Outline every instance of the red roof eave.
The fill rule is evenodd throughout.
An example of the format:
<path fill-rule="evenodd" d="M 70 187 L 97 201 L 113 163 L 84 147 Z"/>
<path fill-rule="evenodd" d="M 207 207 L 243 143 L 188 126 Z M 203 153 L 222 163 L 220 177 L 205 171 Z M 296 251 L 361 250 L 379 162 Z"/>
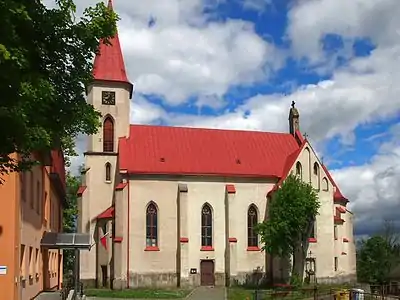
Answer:
<path fill-rule="evenodd" d="M 112 206 L 108 208 L 96 217 L 98 219 L 109 219 L 114 217 L 114 212 L 115 210 L 113 206 Z"/>

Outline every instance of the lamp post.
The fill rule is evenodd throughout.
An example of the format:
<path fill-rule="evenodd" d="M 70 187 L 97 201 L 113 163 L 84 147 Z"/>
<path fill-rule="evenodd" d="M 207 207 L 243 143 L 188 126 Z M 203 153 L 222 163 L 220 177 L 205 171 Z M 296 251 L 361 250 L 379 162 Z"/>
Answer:
<path fill-rule="evenodd" d="M 312 253 L 311 250 L 308 254 L 308 255 L 306 258 L 306 272 L 309 279 L 310 284 L 311 282 L 311 276 L 313 279 L 313 283 L 314 299 L 317 299 L 317 287 L 316 282 L 317 284 L 316 273 L 316 269 L 315 258 Z"/>

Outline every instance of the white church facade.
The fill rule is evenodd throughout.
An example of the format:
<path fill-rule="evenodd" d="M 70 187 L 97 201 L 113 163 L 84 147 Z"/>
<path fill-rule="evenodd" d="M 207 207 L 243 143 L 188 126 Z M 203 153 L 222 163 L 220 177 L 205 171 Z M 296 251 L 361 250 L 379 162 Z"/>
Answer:
<path fill-rule="evenodd" d="M 277 279 L 285 277 L 285 267 L 278 262 L 273 264 L 267 254 L 260 250 L 262 246 L 253 226 L 265 219 L 269 200 L 286 176 L 293 171 L 318 191 L 321 206 L 309 244 L 310 255 L 314 257 L 316 276 L 319 281 L 346 281 L 355 278 L 355 246 L 353 234 L 353 214 L 346 208 L 348 201 L 299 129 L 299 113 L 293 104 L 289 114 L 289 133 L 280 133 L 138 125 L 131 125 L 129 118 L 133 86 L 128 80 L 117 33 L 108 46 L 102 43 L 94 64 L 94 82 L 87 88 L 88 100 L 102 115 L 102 127 L 97 134 L 88 137 L 82 185 L 78 192 L 79 217 L 78 222 L 79 231 L 92 234 L 97 243 L 90 251 L 81 253 L 81 280 L 88 285 L 109 286 L 116 288 L 128 288 L 150 286 L 174 286 L 227 285 L 235 282 L 244 283 L 258 270 Z"/>

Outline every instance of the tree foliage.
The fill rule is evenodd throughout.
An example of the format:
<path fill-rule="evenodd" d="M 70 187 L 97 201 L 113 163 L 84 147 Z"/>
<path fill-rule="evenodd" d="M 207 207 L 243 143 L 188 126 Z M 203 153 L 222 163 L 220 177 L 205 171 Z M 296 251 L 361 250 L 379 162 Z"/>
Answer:
<path fill-rule="evenodd" d="M 391 273 L 400 263 L 400 248 L 397 237 L 390 222 L 385 222 L 382 233 L 373 236 L 365 240 L 361 241 L 360 246 L 357 252 L 357 275 L 360 282 L 368 283 L 374 285 L 381 285 L 389 283 Z"/>
<path fill-rule="evenodd" d="M 312 186 L 304 182 L 297 176 L 291 174 L 286 179 L 278 190 L 274 194 L 269 204 L 268 213 L 268 220 L 258 225 L 258 231 L 261 237 L 261 240 L 264 245 L 263 249 L 273 256 L 286 257 L 293 254 L 293 271 L 295 271 L 296 261 L 303 261 L 308 247 L 308 239 L 310 236 L 316 216 L 320 207 L 318 196 Z M 300 269 L 297 274 L 302 274 Z M 303 257 L 298 258 L 299 254 Z"/>
<path fill-rule="evenodd" d="M 76 7 L 73 0 L 55 0 L 57 7 L 50 9 L 45 7 L 40 0 L 0 0 L 0 121 L 6 128 L 0 131 L 0 175 L 12 171 L 18 170 L 21 165 L 20 161 L 10 157 L 9 154 L 17 152 L 26 158 L 32 152 L 45 150 L 62 145 L 67 154 L 73 149 L 73 140 L 79 133 L 92 134 L 96 132 L 99 125 L 99 115 L 92 106 L 85 102 L 85 87 L 92 79 L 93 58 L 101 38 L 107 39 L 115 34 L 117 16 L 101 2 L 95 6 L 87 8 L 79 21 L 75 16 Z"/>
<path fill-rule="evenodd" d="M 80 184 L 81 178 L 78 176 L 74 176 L 68 173 L 66 179 L 66 201 L 67 205 L 63 210 L 63 232 L 70 233 L 76 232 L 76 221 L 78 211 L 77 206 L 77 194 Z M 64 274 L 68 274 L 70 272 L 74 270 L 74 250 L 65 250 L 63 254 L 64 262 L 63 260 Z"/>

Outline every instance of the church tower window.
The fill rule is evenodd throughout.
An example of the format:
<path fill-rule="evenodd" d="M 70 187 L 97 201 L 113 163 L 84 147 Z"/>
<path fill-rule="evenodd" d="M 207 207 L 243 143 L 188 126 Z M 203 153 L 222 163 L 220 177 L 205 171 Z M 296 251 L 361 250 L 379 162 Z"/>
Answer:
<path fill-rule="evenodd" d="M 328 191 L 329 189 L 328 180 L 324 177 L 322 181 L 322 187 L 323 191 Z"/>
<path fill-rule="evenodd" d="M 111 118 L 112 117 L 108 117 L 104 120 L 103 127 L 103 151 L 106 152 L 113 152 L 114 150 L 114 124 Z"/>
<path fill-rule="evenodd" d="M 256 226 L 258 223 L 258 216 L 256 207 L 253 205 L 251 205 L 248 210 L 247 216 L 248 228 L 248 247 L 258 247 L 258 235 L 256 231 Z"/>
<path fill-rule="evenodd" d="M 157 236 L 158 228 L 158 223 L 157 216 L 158 214 L 156 205 L 152 202 L 147 206 L 146 215 L 146 246 L 149 247 L 157 247 L 158 245 L 158 234 Z"/>
<path fill-rule="evenodd" d="M 109 182 L 110 180 L 111 182 L 111 165 L 110 163 L 106 163 L 105 168 L 105 180 Z"/>
<path fill-rule="evenodd" d="M 296 175 L 300 177 L 301 180 L 302 178 L 302 166 L 300 162 L 297 162 L 296 165 Z"/>
<path fill-rule="evenodd" d="M 314 165 L 313 169 L 314 175 L 316 178 L 316 187 L 318 191 L 320 188 L 320 170 L 319 166 L 317 162 L 315 162 Z"/>
<path fill-rule="evenodd" d="M 202 247 L 212 247 L 212 212 L 211 207 L 207 204 L 205 204 L 202 209 L 201 230 L 201 243 Z"/>

